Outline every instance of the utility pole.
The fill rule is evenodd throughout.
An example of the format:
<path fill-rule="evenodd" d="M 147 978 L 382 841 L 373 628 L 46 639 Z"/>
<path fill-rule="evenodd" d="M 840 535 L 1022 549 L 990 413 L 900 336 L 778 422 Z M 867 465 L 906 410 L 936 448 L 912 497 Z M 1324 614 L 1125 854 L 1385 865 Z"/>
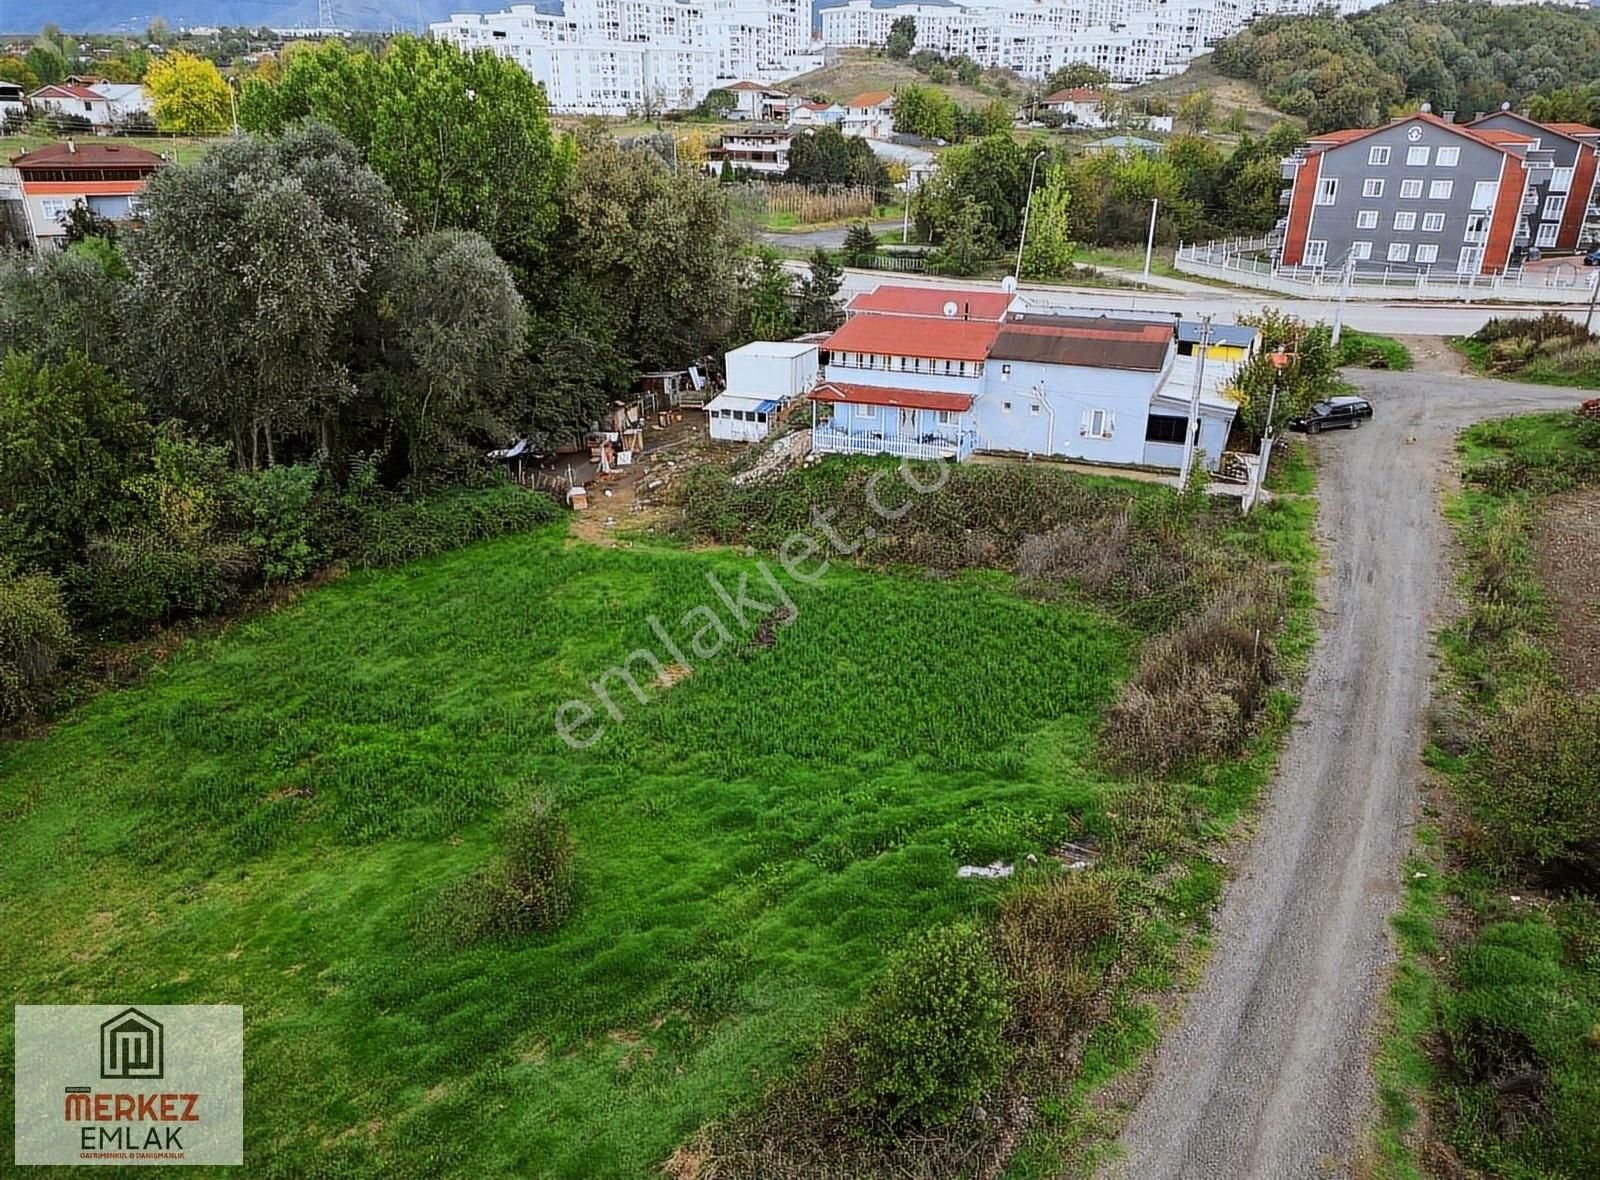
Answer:
<path fill-rule="evenodd" d="M 1147 244 L 1143 272 L 1143 277 L 1147 282 L 1150 278 L 1158 202 L 1158 198 L 1152 198 L 1152 202 L 1147 239 Z"/>
<path fill-rule="evenodd" d="M 1258 461 L 1254 475 L 1253 485 L 1246 505 L 1253 507 L 1259 497 L 1270 461 L 1271 452 L 1275 443 L 1275 409 L 1283 372 L 1289 358 L 1281 348 L 1271 354 L 1274 372 L 1269 402 L 1269 409 L 1258 453 Z"/>
<path fill-rule="evenodd" d="M 1600 270 L 1596 270 L 1591 290 L 1591 295 L 1588 305 L 1584 326 L 1586 332 L 1590 331 L 1595 315 L 1597 302 L 1600 298 Z"/>
<path fill-rule="evenodd" d="M 1195 357 L 1195 371 L 1187 420 L 1184 450 L 1178 485 L 1180 492 L 1187 486 L 1195 454 L 1200 401 L 1206 357 L 1211 337 L 1212 314 L 1208 313 L 1202 319 L 1200 338 L 1196 346 Z"/>
<path fill-rule="evenodd" d="M 1020 284 L 1020 270 L 1028 223 L 1031 210 L 1031 200 L 1036 172 L 1037 164 L 1047 153 L 1041 149 L 1034 157 L 1030 169 L 1030 176 L 1021 231 L 1019 240 L 1014 276 Z"/>
<path fill-rule="evenodd" d="M 1341 281 L 1339 295 L 1332 328 L 1331 343 L 1336 347 L 1340 342 L 1345 304 L 1352 283 L 1356 260 L 1352 252 L 1347 255 Z"/>

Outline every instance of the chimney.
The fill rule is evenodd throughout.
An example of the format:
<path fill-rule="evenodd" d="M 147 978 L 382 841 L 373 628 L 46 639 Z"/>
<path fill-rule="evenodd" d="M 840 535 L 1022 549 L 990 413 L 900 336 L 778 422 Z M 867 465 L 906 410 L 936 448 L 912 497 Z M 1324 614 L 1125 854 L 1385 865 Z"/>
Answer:
<path fill-rule="evenodd" d="M 1455 121 L 1456 110 L 1444 110 L 1441 115 L 1445 122 L 1453 124 Z"/>
<path fill-rule="evenodd" d="M 1484 111 L 1479 110 L 1474 113 L 1473 121 L 1481 120 L 1485 115 Z"/>
<path fill-rule="evenodd" d="M 76 153 L 76 148 L 75 141 L 73 138 L 69 137 L 66 142 L 68 153 Z"/>

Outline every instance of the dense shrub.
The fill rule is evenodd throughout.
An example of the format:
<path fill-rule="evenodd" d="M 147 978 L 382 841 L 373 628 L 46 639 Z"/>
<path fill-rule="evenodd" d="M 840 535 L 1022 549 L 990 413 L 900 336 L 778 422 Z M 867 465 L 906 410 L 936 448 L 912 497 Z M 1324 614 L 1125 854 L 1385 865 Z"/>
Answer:
<path fill-rule="evenodd" d="M 1540 689 L 1501 709 L 1482 732 L 1474 757 L 1474 807 L 1498 849 L 1522 868 L 1548 880 L 1568 881 L 1590 889 L 1600 887 L 1600 697 L 1578 698 L 1556 689 Z"/>
<path fill-rule="evenodd" d="M 1547 311 L 1538 316 L 1504 317 L 1492 317 L 1472 338 L 1485 344 L 1508 340 L 1524 340 L 1539 344 L 1553 339 L 1574 343 L 1584 343 L 1593 339 L 1583 326 L 1563 313 Z"/>
<path fill-rule="evenodd" d="M 1276 578 L 1266 578 L 1221 597 L 1176 630 L 1146 643 L 1139 667 L 1108 712 L 1102 736 L 1105 749 L 1115 763 L 1130 770 L 1163 773 L 1191 759 L 1223 757 L 1239 752 L 1254 731 L 1254 720 L 1277 673 L 1272 638 L 1286 593 Z"/>
<path fill-rule="evenodd" d="M 997 957 L 1009 978 L 1014 1022 L 1021 1039 L 1056 1041 L 1081 1026 L 1102 976 L 1105 951 L 1117 924 L 1117 898 L 1113 887 L 1104 880 L 1076 873 L 1018 885 L 1004 897 L 993 933 Z"/>
<path fill-rule="evenodd" d="M 552 499 L 507 485 L 495 489 L 450 491 L 415 500 L 386 497 L 361 509 L 356 517 L 345 556 L 356 565 L 378 567 L 396 565 L 481 540 L 526 531 L 558 518 L 561 510 Z"/>
<path fill-rule="evenodd" d="M 318 520 L 313 504 L 321 474 L 318 463 L 273 466 L 260 471 L 239 473 L 228 486 L 231 513 L 240 528 L 242 543 L 253 553 L 264 582 L 270 584 L 302 578 L 316 566 L 323 553 Z"/>
<path fill-rule="evenodd" d="M 18 572 L 9 559 L 0 558 L 0 720 L 9 721 L 34 714 L 43 704 L 62 658 L 71 651 L 73 638 L 62 587 L 54 577 L 42 572 Z"/>
<path fill-rule="evenodd" d="M 982 934 L 969 925 L 951 925 L 923 931 L 892 957 L 883 976 L 862 1004 L 846 1037 L 853 1077 L 848 1100 L 856 1115 L 868 1122 L 893 1126 L 935 1124 L 949 1120 L 979 1098 L 998 1078 L 1010 1054 L 1003 1035 L 1009 1014 L 1004 979 Z"/>
<path fill-rule="evenodd" d="M 467 946 L 487 938 L 517 938 L 557 928 L 570 915 L 576 895 L 575 845 L 566 824 L 547 797 L 538 796 L 513 808 L 502 829 L 500 853 L 492 863 L 444 890 L 423 918 L 423 935 L 448 946 Z"/>
<path fill-rule="evenodd" d="M 218 612 L 234 602 L 258 573 L 255 557 L 248 548 L 231 540 L 168 534 L 149 529 L 136 529 L 97 538 L 88 543 L 82 563 L 72 569 L 68 579 L 76 608 L 95 623 L 144 626 L 185 616 Z"/>

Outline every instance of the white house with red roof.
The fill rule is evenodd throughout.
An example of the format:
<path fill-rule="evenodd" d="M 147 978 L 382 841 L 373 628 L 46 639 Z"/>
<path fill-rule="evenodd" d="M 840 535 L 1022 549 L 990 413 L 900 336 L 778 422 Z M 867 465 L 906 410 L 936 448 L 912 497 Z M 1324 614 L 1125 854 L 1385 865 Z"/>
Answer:
<path fill-rule="evenodd" d="M 35 111 L 85 118 L 94 128 L 108 128 L 114 121 L 112 100 L 89 85 L 79 82 L 68 81 L 40 87 L 29 95 L 29 102 Z"/>
<path fill-rule="evenodd" d="M 1195 358 L 1180 356 L 1178 319 L 1101 313 L 1049 314 L 1030 312 L 1007 292 L 884 285 L 850 301 L 846 322 L 823 343 L 821 378 L 812 393 L 814 452 L 962 460 L 979 451 L 1058 457 L 1094 463 L 1179 468 L 1194 409 L 1194 441 L 1213 470 L 1220 460 L 1237 406 L 1224 392 L 1238 363 L 1219 359 L 1201 368 Z"/>
<path fill-rule="evenodd" d="M 875 90 L 858 94 L 844 101 L 844 114 L 839 124 L 843 134 L 872 139 L 889 139 L 894 133 L 894 93 L 888 90 Z"/>
<path fill-rule="evenodd" d="M 136 199 L 151 174 L 167 162 L 155 153 L 124 145 L 92 143 L 80 145 L 71 139 L 11 158 L 11 163 L 18 171 L 24 206 L 36 251 L 59 247 L 65 239 L 64 218 L 74 205 L 83 204 L 98 215 L 117 222 L 136 215 Z"/>

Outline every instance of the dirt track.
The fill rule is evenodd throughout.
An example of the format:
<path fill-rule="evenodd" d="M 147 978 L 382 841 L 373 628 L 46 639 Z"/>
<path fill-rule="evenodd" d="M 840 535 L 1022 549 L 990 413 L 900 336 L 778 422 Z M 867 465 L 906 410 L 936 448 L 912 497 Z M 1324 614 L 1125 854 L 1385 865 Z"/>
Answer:
<path fill-rule="evenodd" d="M 1144 1092 L 1123 1131 L 1123 1155 L 1105 1174 L 1132 1180 L 1349 1177 L 1371 1100 L 1370 1041 L 1393 953 L 1387 919 L 1399 901 L 1401 860 L 1408 847 L 1431 665 L 1431 627 L 1447 586 L 1446 527 L 1440 515 L 1438 491 L 1458 428 L 1486 417 L 1575 404 L 1573 392 L 1457 376 L 1436 353 L 1419 373 L 1354 375 L 1375 401 L 1376 418 L 1360 431 L 1326 434 L 1315 440 L 1321 459 L 1319 528 L 1327 561 L 1318 586 L 1322 627 L 1297 720 L 1247 853 L 1216 914 L 1213 955 L 1177 1026 L 1166 1032 Z"/>

